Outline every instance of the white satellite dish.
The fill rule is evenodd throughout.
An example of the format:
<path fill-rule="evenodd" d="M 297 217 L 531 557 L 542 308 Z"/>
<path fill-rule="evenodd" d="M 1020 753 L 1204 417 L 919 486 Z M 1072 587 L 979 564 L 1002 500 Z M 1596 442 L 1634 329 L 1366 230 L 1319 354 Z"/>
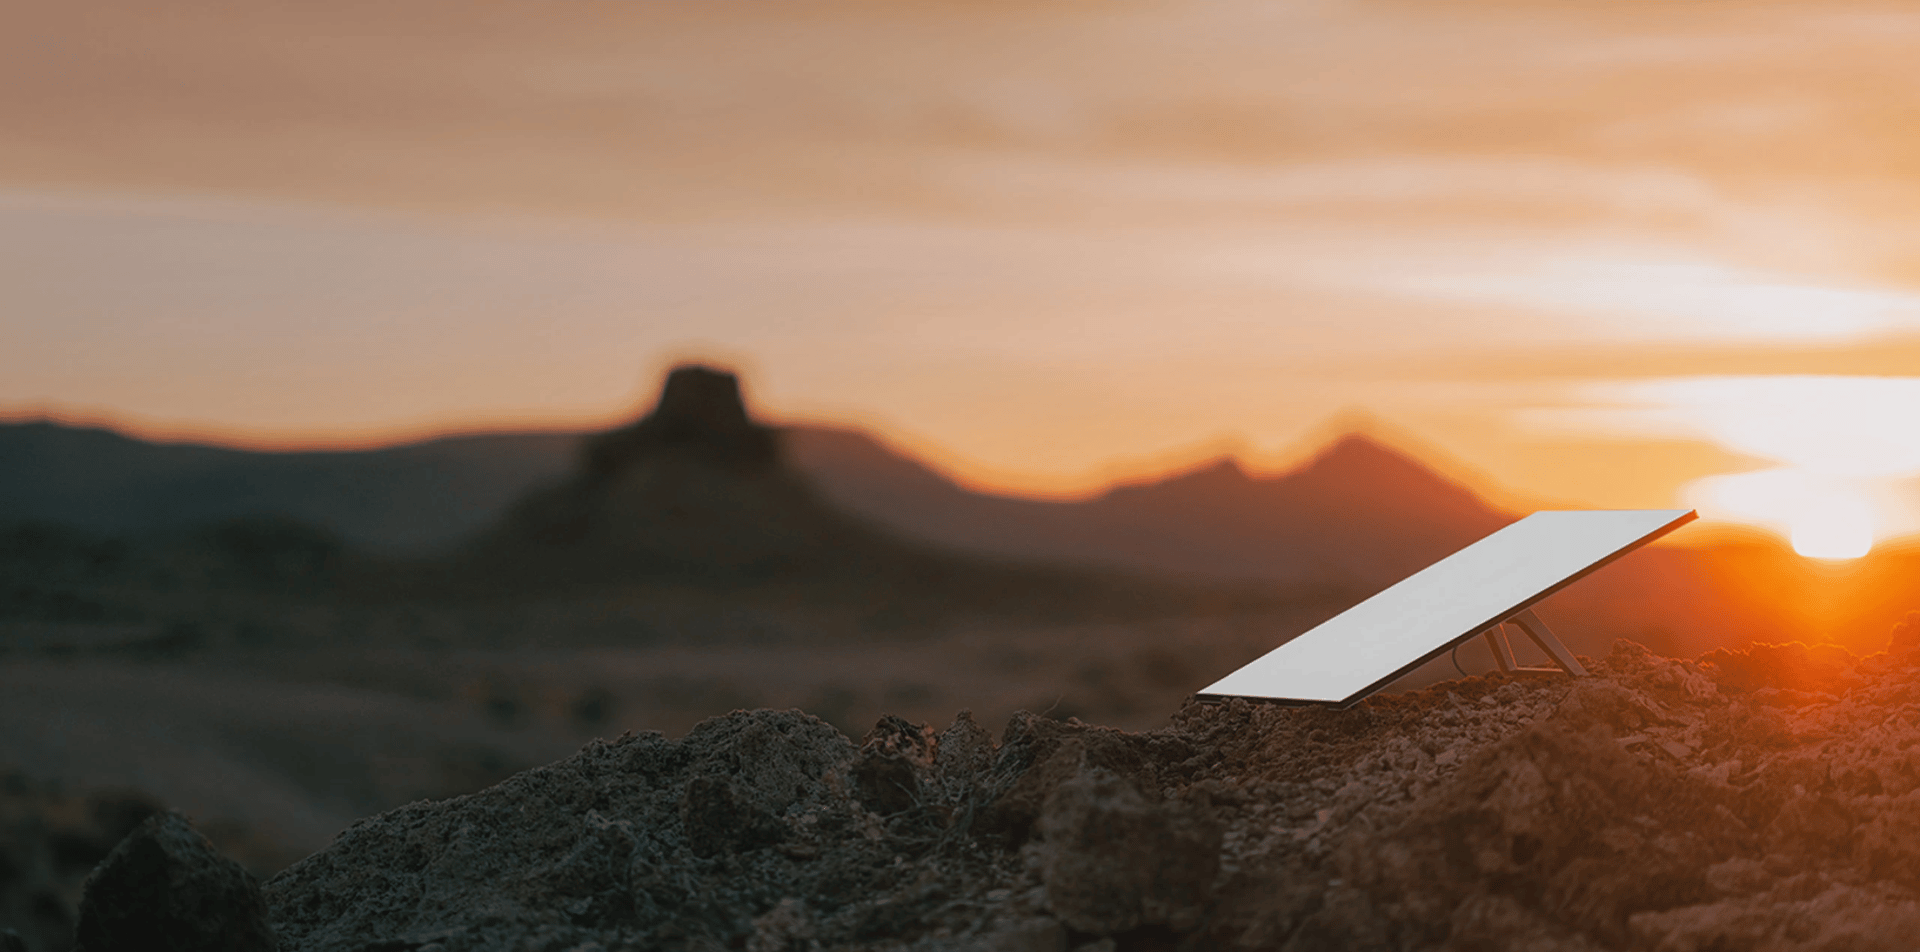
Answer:
<path fill-rule="evenodd" d="M 1295 704 L 1353 704 L 1409 672 L 1477 636 L 1485 636 L 1502 670 L 1557 670 L 1581 677 L 1587 672 L 1531 610 L 1532 605 L 1621 556 L 1697 518 L 1693 510 L 1540 511 L 1503 528 L 1390 587 L 1227 675 L 1197 694 L 1204 701 L 1239 697 Z M 1555 669 L 1517 669 L 1502 627 L 1514 623 L 1557 664 Z"/>

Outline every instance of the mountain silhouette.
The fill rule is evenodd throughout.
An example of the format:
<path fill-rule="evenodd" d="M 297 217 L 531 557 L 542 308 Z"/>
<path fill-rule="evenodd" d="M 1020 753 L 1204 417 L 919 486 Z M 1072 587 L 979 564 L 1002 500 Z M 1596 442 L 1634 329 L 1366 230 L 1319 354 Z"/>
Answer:
<path fill-rule="evenodd" d="M 975 492 L 866 431 L 818 426 L 771 427 L 753 420 L 732 376 L 712 371 L 672 378 L 653 411 L 632 424 L 599 434 L 552 432 L 463 435 L 371 450 L 279 453 L 143 441 L 106 430 L 45 422 L 0 424 L 0 525 L 63 524 L 110 537 L 190 529 L 240 518 L 297 541 L 309 539 L 276 518 L 313 525 L 353 545 L 429 560 L 427 553 L 460 550 L 464 592 L 576 584 L 604 587 L 640 579 L 684 579 L 725 586 L 837 586 L 861 600 L 892 590 L 899 600 L 968 605 L 1140 604 L 1151 577 L 1178 576 L 1211 584 L 1255 582 L 1290 590 L 1365 594 L 1390 584 L 1497 528 L 1510 518 L 1412 456 L 1365 435 L 1344 436 L 1289 473 L 1255 476 L 1230 457 L 1079 501 L 1007 497 Z M 1619 633 L 1680 653 L 1804 630 L 1821 573 L 1776 542 L 1669 551 L 1658 546 L 1554 598 L 1569 607 L 1555 623 L 1566 640 L 1600 646 Z M 1852 600 L 1862 607 L 1812 619 L 1825 629 L 1883 628 L 1911 607 L 1889 582 Z M 1920 549 L 1888 547 L 1860 563 L 1857 572 L 1894 577 L 1920 563 Z"/>
<path fill-rule="evenodd" d="M 1255 583 L 1302 594 L 1375 592 L 1493 530 L 1510 518 L 1401 450 L 1364 435 L 1343 436 L 1288 473 L 1255 476 L 1230 457 L 1079 501 L 1018 498 L 975 492 L 868 432 L 820 426 L 773 427 L 754 421 L 731 375 L 710 371 L 677 376 L 645 418 L 602 434 L 551 432 L 462 435 L 370 450 L 265 453 L 210 445 L 157 444 L 106 430 L 43 421 L 0 425 L 0 542 L 71 537 L 27 530 L 35 523 L 117 538 L 225 525 L 190 538 L 217 566 L 249 564 L 263 542 L 305 559 L 325 539 L 444 567 L 467 595 L 530 585 L 618 586 L 638 579 L 698 581 L 703 585 L 837 587 L 843 604 L 893 602 L 1048 611 L 1109 604 L 1124 612 L 1174 610 L 1196 590 L 1141 581 L 1175 575 L 1210 586 Z M 1920 563 L 1914 542 L 1885 546 L 1847 569 L 1855 589 L 1842 610 L 1825 590 L 1832 572 L 1764 539 L 1673 549 L 1657 546 L 1556 596 L 1554 624 L 1568 643 L 1595 649 L 1621 634 L 1676 654 L 1818 630 L 1842 639 L 1885 628 L 1913 607 L 1900 584 Z M 46 573 L 46 545 L 14 552 Z M 100 561 L 82 545 L 81 568 Z"/>
<path fill-rule="evenodd" d="M 428 563 L 428 578 L 500 594 L 538 590 L 601 591 L 664 585 L 738 591 L 783 590 L 799 598 L 1019 611 L 1119 612 L 1187 610 L 1224 594 L 1232 601 L 1245 593 L 1212 593 L 1181 584 L 1166 584 L 1103 568 L 1057 567 L 948 550 L 935 543 L 910 539 L 838 508 L 786 460 L 784 432 L 752 419 L 733 373 L 689 364 L 672 370 L 653 409 L 632 424 L 584 439 L 575 468 L 562 479 L 524 495 L 494 525 L 468 541 L 450 560 Z"/>
<path fill-rule="evenodd" d="M 779 432 L 750 419 L 734 375 L 702 366 L 682 366 L 670 372 L 656 406 L 636 423 L 585 439 L 575 471 L 559 482 L 526 495 L 470 547 L 473 557 L 496 568 L 510 565 L 519 576 L 594 582 L 640 577 L 761 578 L 847 568 L 898 546 L 825 504 L 806 481 L 783 463 Z"/>
<path fill-rule="evenodd" d="M 754 422 L 749 416 L 735 374 L 699 365 L 685 365 L 670 371 L 656 406 L 650 413 L 632 425 L 589 438 L 583 451 L 588 481 L 603 482 L 664 458 L 679 457 L 740 476 L 769 475 L 782 467 L 778 431 Z"/>
<path fill-rule="evenodd" d="M 50 522 L 111 534 L 176 529 L 236 517 L 281 516 L 324 528 L 359 546 L 405 553 L 443 549 L 484 532 L 512 532 L 532 546 L 602 547 L 607 559 L 663 567 L 733 564 L 738 572 L 763 570 L 849 532 L 910 539 L 994 559 L 1099 566 L 1218 579 L 1377 585 L 1392 581 L 1496 528 L 1507 518 L 1407 455 L 1361 435 L 1342 438 L 1297 471 L 1273 477 L 1252 477 L 1230 458 L 1078 502 L 976 493 L 866 432 L 818 426 L 772 427 L 753 421 L 732 375 L 708 371 L 670 375 L 658 406 L 636 423 L 601 434 L 541 432 L 462 435 L 373 450 L 273 453 L 201 445 L 155 444 L 105 430 L 40 422 L 0 425 L 0 523 Z M 638 551 L 648 538 L 677 540 L 648 555 Z"/>
<path fill-rule="evenodd" d="M 52 523 L 113 535 L 170 531 L 239 517 L 282 516 L 329 530 L 362 547 L 415 552 L 443 545 L 485 527 L 530 486 L 555 479 L 571 466 L 582 440 L 578 433 L 518 433 L 459 435 L 370 450 L 263 452 L 208 445 L 150 442 L 105 429 L 34 421 L 0 425 L 0 523 Z"/>
<path fill-rule="evenodd" d="M 845 507 L 901 530 L 970 551 L 1067 563 L 1121 566 L 1134 570 L 1212 578 L 1323 584 L 1382 584 L 1396 580 L 1511 521 L 1459 484 L 1446 479 L 1407 455 L 1362 435 L 1346 435 L 1295 471 L 1271 477 L 1253 477 L 1232 457 L 1153 481 L 1121 486 L 1084 502 L 1021 499 L 973 493 L 858 431 L 807 429 L 791 434 L 795 455 L 828 496 Z"/>

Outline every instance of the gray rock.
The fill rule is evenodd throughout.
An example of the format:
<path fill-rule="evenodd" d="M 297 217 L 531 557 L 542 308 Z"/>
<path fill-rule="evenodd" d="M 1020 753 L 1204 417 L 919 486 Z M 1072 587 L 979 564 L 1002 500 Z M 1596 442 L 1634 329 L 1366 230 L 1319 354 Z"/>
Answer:
<path fill-rule="evenodd" d="M 743 711 L 702 724 L 679 742 L 648 734 L 604 743 L 471 796 L 409 806 L 360 823 L 265 887 L 273 921 L 291 952 L 567 949 L 937 950 L 1206 948 L 1211 949 L 1896 949 L 1911 941 L 1920 909 L 1920 653 L 1854 657 L 1829 647 L 1764 646 L 1678 662 L 1624 642 L 1583 681 L 1514 674 L 1467 678 L 1338 710 L 1235 703 L 1187 706 L 1166 729 L 1141 734 L 1016 714 L 997 744 L 965 715 L 943 731 L 887 717 L 858 744 L 801 712 Z"/>
<path fill-rule="evenodd" d="M 441 802 L 419 803 L 355 824 L 325 851 L 296 864 L 267 884 L 267 895 L 289 949 L 360 949 L 372 945 L 438 942 L 448 951 L 520 948 L 534 942 L 693 948 L 801 936 L 820 917 L 880 891 L 879 869 L 893 856 L 866 837 L 870 815 L 850 793 L 845 771 L 857 752 L 845 736 L 819 720 L 797 712 L 758 711 L 709 720 L 676 743 L 652 733 L 594 742 L 567 761 L 526 772 L 477 794 Z M 829 842 L 848 837 L 873 848 L 837 849 L 834 862 L 814 862 Z M 804 901 L 787 901 L 797 888 Z"/>
<path fill-rule="evenodd" d="M 1103 768 L 1090 768 L 1055 788 L 1047 798 L 1038 826 L 1043 839 L 1037 849 L 1050 910 L 1071 928 L 1099 935 L 1120 933 L 1145 925 L 1162 925 L 1188 931 L 1201 921 L 1219 865 L 1221 832 L 1208 811 L 1191 804 L 1170 805 L 1153 802 L 1131 781 Z"/>
<path fill-rule="evenodd" d="M 257 883 L 242 866 L 222 855 L 178 813 L 168 812 L 150 817 L 116 847 L 87 878 L 83 888 L 74 948 L 78 952 L 271 952 L 278 948 Z"/>

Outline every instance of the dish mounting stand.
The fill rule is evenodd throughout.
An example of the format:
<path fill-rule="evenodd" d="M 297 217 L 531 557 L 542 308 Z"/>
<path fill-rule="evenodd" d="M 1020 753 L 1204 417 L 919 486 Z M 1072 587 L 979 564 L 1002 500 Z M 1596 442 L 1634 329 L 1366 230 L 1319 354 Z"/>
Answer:
<path fill-rule="evenodd" d="M 1484 630 L 1482 634 L 1488 645 L 1500 670 L 1505 673 L 1526 672 L 1539 672 L 1564 673 L 1576 677 L 1589 676 L 1588 672 L 1530 607 L 1516 613 Z M 1521 666 L 1517 664 L 1505 628 L 1509 624 L 1516 626 L 1543 652 L 1551 659 L 1556 667 L 1534 666 Z"/>

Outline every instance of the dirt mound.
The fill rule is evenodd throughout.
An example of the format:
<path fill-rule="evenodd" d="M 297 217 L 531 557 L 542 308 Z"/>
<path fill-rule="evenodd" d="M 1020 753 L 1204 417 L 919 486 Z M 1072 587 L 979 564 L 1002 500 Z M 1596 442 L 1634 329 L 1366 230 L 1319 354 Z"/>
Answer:
<path fill-rule="evenodd" d="M 1920 653 L 1855 657 L 1785 645 L 1677 662 L 1621 641 L 1588 679 L 1496 676 L 1464 679 L 1339 710 L 1234 703 L 1187 706 L 1169 728 L 1140 734 L 1017 714 L 997 743 L 964 713 L 943 731 L 887 717 L 859 744 L 802 712 L 744 711 L 706 722 L 678 742 L 651 733 L 592 743 L 576 755 L 464 798 L 415 804 L 362 821 L 264 887 L 282 949 L 849 949 L 1814 949 L 1906 948 L 1920 920 Z"/>

